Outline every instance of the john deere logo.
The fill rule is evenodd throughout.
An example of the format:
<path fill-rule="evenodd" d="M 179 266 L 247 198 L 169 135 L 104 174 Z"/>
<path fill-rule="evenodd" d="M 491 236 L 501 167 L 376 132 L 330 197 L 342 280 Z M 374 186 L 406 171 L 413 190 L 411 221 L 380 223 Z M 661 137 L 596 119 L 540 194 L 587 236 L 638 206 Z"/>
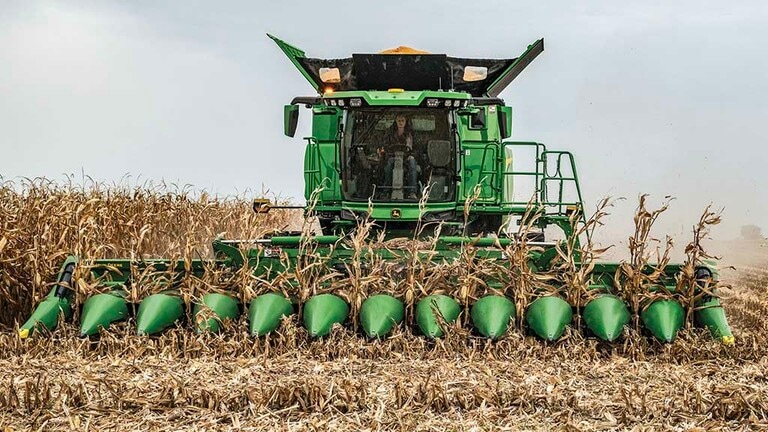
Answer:
<path fill-rule="evenodd" d="M 401 217 L 401 210 L 399 209 L 392 209 L 391 212 L 391 217 L 395 219 L 397 219 Z"/>

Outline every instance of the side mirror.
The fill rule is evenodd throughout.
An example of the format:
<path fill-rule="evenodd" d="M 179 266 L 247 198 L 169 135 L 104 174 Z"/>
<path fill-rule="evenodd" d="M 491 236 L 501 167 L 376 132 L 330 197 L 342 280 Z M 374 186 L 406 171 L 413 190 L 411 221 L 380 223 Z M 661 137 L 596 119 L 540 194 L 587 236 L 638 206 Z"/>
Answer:
<path fill-rule="evenodd" d="M 511 137 L 512 133 L 512 107 L 506 106 L 498 106 L 498 121 L 500 134 L 502 140 Z"/>
<path fill-rule="evenodd" d="M 299 106 L 291 104 L 284 106 L 284 134 L 289 137 L 294 137 L 297 128 L 299 113 Z"/>

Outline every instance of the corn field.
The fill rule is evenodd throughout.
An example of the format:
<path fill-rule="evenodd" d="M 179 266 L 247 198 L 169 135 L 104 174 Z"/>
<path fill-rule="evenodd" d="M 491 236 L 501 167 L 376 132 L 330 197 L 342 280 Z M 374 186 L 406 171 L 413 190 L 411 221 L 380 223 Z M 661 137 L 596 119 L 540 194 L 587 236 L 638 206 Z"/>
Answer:
<path fill-rule="evenodd" d="M 768 428 L 768 336 L 768 245 L 742 242 L 717 245 L 724 251 L 722 299 L 736 336 L 736 346 L 724 346 L 701 329 L 685 328 L 673 344 L 661 344 L 630 327 L 616 344 L 602 343 L 570 327 L 559 341 L 548 344 L 526 335 L 519 325 L 498 342 L 476 337 L 459 322 L 442 339 L 428 340 L 400 327 L 385 340 L 365 340 L 351 326 L 338 328 L 327 338 L 312 340 L 294 317 L 285 319 L 279 331 L 261 338 L 249 337 L 244 317 L 220 335 L 198 334 L 180 326 L 155 337 L 136 337 L 129 322 L 118 324 L 95 339 L 79 339 L 75 325 L 66 323 L 48 336 L 20 340 L 14 331 L 49 289 L 63 257 L 71 253 L 87 259 L 123 257 L 193 259 L 210 257 L 210 241 L 220 234 L 230 238 L 252 238 L 296 224 L 296 216 L 284 210 L 255 215 L 246 199 L 220 199 L 189 189 L 150 185 L 132 189 L 93 184 L 84 186 L 34 179 L 0 186 L 0 430 L 645 430 L 756 430 Z M 475 261 L 469 248 L 457 264 L 434 268 L 416 260 L 397 272 L 406 283 L 393 284 L 385 276 L 393 271 L 382 264 L 363 269 L 353 263 L 344 277 L 326 287 L 344 297 L 354 310 L 370 292 L 391 292 L 412 305 L 415 297 L 447 291 L 465 305 L 493 289 L 483 284 L 484 277 L 498 270 Z M 523 268 L 509 277 L 517 281 L 518 321 L 536 286 L 564 286 L 565 294 L 578 305 L 587 300 L 586 275 L 572 263 L 573 251 L 566 245 L 558 268 L 560 276 L 530 274 Z M 630 233 L 631 257 L 620 269 L 629 281 L 620 293 L 635 309 L 650 294 L 642 289 L 649 275 L 636 271 L 650 260 L 650 227 L 663 208 L 646 211 L 642 197 L 634 233 Z M 301 299 L 318 292 L 319 260 L 297 268 L 291 288 L 277 280 L 273 286 Z M 369 256 L 372 247 L 406 248 L 418 246 L 365 239 L 365 228 L 349 241 L 357 256 Z M 209 279 L 183 293 L 190 299 L 216 287 Z M 598 259 L 600 250 L 588 243 L 580 253 L 584 260 Z M 240 278 L 246 287 L 238 293 L 243 302 L 260 289 Z M 685 253 L 707 256 L 695 235 Z M 505 251 L 510 260 L 520 259 L 527 252 L 524 245 Z M 704 228 L 718 216 L 707 209 L 696 227 Z M 658 262 L 669 260 L 664 240 Z M 448 274 L 459 279 L 459 287 L 448 284 Z M 592 230 L 600 225 L 599 216 L 585 227 Z M 603 214 L 609 203 L 602 202 L 596 214 Z M 78 292 L 79 300 L 90 292 Z"/>

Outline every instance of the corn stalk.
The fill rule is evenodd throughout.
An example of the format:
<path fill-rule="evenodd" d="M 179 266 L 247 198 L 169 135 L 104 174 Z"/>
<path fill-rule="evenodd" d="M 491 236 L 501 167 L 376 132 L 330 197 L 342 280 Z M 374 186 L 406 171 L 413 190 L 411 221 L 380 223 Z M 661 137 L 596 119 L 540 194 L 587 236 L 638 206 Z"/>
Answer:
<path fill-rule="evenodd" d="M 651 237 L 652 228 L 659 216 L 669 208 L 671 198 L 667 198 L 658 209 L 650 210 L 646 208 L 647 193 L 639 197 L 639 203 L 634 216 L 634 233 L 628 240 L 628 246 L 630 254 L 630 262 L 622 261 L 614 276 L 614 284 L 619 294 L 629 304 L 633 317 L 635 329 L 640 329 L 639 317 L 642 310 L 655 300 L 663 298 L 670 298 L 674 295 L 665 287 L 661 280 L 665 273 L 665 269 L 670 259 L 670 255 L 673 244 L 671 237 L 666 236 L 662 250 L 657 239 Z M 650 262 L 655 255 L 655 263 Z"/>

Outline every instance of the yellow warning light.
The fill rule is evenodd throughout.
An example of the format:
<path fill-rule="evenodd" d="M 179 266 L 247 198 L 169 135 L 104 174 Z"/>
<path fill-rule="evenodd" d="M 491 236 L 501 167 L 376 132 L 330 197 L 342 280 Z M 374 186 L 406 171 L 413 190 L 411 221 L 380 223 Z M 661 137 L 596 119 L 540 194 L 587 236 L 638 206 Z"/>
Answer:
<path fill-rule="evenodd" d="M 326 87 L 324 91 L 324 94 L 332 94 L 334 92 L 334 88 L 332 87 Z"/>
<path fill-rule="evenodd" d="M 391 88 L 387 90 L 389 91 L 387 92 L 392 93 L 403 93 L 404 91 L 404 89 L 400 88 Z"/>

